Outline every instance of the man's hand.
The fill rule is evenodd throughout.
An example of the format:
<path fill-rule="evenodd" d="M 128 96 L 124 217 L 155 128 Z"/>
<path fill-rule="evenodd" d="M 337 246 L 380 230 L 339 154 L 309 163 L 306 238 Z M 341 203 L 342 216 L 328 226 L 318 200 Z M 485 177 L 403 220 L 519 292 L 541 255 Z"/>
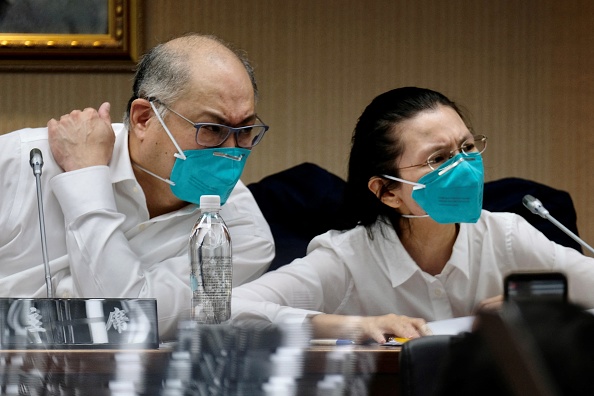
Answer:
<path fill-rule="evenodd" d="M 87 108 L 82 111 L 76 109 L 67 115 L 63 115 L 58 122 L 54 118 L 47 123 L 49 143 L 52 153 L 56 161 L 64 171 L 71 171 L 87 167 L 108 164 L 112 156 L 115 140 L 115 135 L 111 126 L 110 109 L 110 104 L 106 101 L 96 110 L 92 108 Z"/>

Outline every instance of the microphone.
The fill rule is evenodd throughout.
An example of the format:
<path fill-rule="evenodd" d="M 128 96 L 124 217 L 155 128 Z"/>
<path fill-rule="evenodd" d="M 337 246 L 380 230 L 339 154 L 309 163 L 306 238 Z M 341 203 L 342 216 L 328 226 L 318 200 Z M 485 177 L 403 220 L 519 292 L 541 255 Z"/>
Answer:
<path fill-rule="evenodd" d="M 41 237 L 42 251 L 44 264 L 47 295 L 48 298 L 53 298 L 53 293 L 51 279 L 51 275 L 47 250 L 47 242 L 46 238 L 44 217 L 43 204 L 41 185 L 41 178 L 43 162 L 42 152 L 37 148 L 33 148 L 30 153 L 30 165 L 33 169 L 33 173 L 36 179 L 38 211 L 39 215 L 39 221 Z"/>
<path fill-rule="evenodd" d="M 591 252 L 594 253 L 594 249 L 570 230 L 550 215 L 548 210 L 544 207 L 540 201 L 534 197 L 530 195 L 525 195 L 522 200 L 523 205 L 533 213 L 538 215 L 552 222 L 556 226 L 573 239 L 581 245 L 586 248 Z"/>
<path fill-rule="evenodd" d="M 87 298 L 72 297 L 55 298 L 53 289 L 47 248 L 41 180 L 43 161 L 42 152 L 37 148 L 32 148 L 29 162 L 36 180 L 40 233 L 47 294 L 47 298 L 0 298 L 0 346 L 4 349 L 24 349 L 31 345 L 37 347 L 42 346 L 60 349 L 75 347 L 81 349 L 91 348 L 112 349 L 119 349 L 123 347 L 131 347 L 137 349 L 158 349 L 159 345 L 157 302 L 155 298 L 101 298 L 97 297 Z M 15 334 L 14 328 L 25 330 Z"/>
<path fill-rule="evenodd" d="M 41 175 L 42 173 L 43 160 L 41 151 L 37 148 L 35 148 L 31 150 L 30 155 L 30 164 L 33 169 L 34 176 L 35 175 Z"/>

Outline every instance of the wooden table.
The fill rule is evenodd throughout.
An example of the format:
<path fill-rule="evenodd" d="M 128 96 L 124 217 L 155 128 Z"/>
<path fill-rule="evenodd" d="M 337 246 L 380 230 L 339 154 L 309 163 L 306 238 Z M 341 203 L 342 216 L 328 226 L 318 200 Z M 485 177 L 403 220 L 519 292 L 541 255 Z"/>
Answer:
<path fill-rule="evenodd" d="M 308 383 L 310 388 L 301 393 L 305 395 L 315 394 L 310 391 L 317 381 L 326 375 L 335 372 L 328 365 L 330 354 L 352 354 L 353 360 L 351 379 L 355 377 L 359 385 L 365 386 L 369 395 L 378 396 L 399 394 L 399 359 L 401 347 L 391 346 L 363 346 L 347 347 L 341 346 L 333 347 L 315 346 L 308 349 L 305 356 L 303 382 Z"/>
<path fill-rule="evenodd" d="M 171 361 L 176 359 L 172 348 L 165 347 L 155 350 L 0 350 L 0 394 L 78 394 L 85 395 L 136 394 L 157 395 L 163 393 L 163 385 L 171 374 L 172 366 Z M 297 379 L 299 394 L 308 395 L 314 394 L 318 381 L 331 374 L 343 374 L 350 387 L 358 386 L 367 388 L 369 395 L 391 395 L 398 394 L 398 380 L 400 347 L 364 346 L 316 346 L 305 349 L 303 356 L 302 375 Z M 116 393 L 116 389 L 130 392 Z"/>

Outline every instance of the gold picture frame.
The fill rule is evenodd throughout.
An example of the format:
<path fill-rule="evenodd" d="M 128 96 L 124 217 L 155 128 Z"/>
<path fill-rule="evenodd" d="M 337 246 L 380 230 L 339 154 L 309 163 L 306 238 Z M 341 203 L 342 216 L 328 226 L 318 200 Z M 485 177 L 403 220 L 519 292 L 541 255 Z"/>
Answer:
<path fill-rule="evenodd" d="M 141 53 L 141 27 L 140 0 L 94 0 L 101 7 L 100 1 L 104 1 L 107 8 L 107 16 L 100 21 L 105 24 L 100 33 L 75 34 L 58 32 L 54 33 L 40 33 L 30 32 L 24 33 L 4 32 L 0 31 L 0 71 L 132 71 Z"/>

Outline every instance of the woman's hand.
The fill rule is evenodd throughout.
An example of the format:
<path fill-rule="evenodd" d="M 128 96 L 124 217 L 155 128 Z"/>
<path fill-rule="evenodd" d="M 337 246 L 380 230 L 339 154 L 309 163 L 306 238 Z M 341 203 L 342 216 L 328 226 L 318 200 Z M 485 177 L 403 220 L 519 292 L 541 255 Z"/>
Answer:
<path fill-rule="evenodd" d="M 479 303 L 476 309 L 476 313 L 477 312 L 484 310 L 489 310 L 494 311 L 499 310 L 502 308 L 503 300 L 503 295 L 499 295 L 492 297 L 484 300 Z"/>
<path fill-rule="evenodd" d="M 386 314 L 388 315 L 363 317 L 361 325 L 362 329 L 363 337 L 367 339 L 371 338 L 379 343 L 384 343 L 388 340 L 384 336 L 389 335 L 406 338 L 417 338 L 421 336 L 432 334 L 424 319 L 410 317 L 392 314 Z"/>
<path fill-rule="evenodd" d="M 327 314 L 320 314 L 311 318 L 311 322 L 314 330 L 314 337 L 319 338 L 340 338 L 351 339 L 358 342 L 362 342 L 371 339 L 379 343 L 386 343 L 386 335 L 408 338 L 417 338 L 421 336 L 432 334 L 424 319 L 410 317 L 393 314 L 378 316 L 363 317 Z"/>

